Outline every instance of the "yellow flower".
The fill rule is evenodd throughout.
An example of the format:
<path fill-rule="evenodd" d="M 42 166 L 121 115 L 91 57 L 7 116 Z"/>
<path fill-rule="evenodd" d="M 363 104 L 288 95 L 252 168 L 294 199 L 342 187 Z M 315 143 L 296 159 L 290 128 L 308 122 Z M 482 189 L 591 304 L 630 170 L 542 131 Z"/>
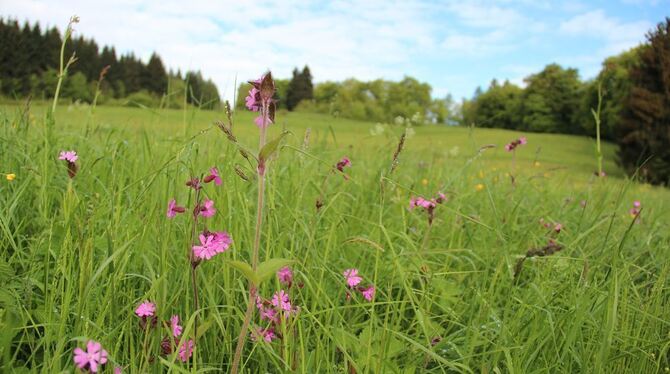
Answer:
<path fill-rule="evenodd" d="M 6 174 L 6 179 L 9 181 L 13 181 L 16 177 L 17 176 L 13 173 L 8 173 L 10 174 Z"/>
<path fill-rule="evenodd" d="M 480 183 L 475 186 L 476 191 L 480 191 L 484 190 L 485 186 L 484 185 Z"/>
<path fill-rule="evenodd" d="M 485 175 L 483 171 L 480 170 L 479 172 L 479 176 L 480 178 L 484 178 Z"/>
<path fill-rule="evenodd" d="M 536 161 L 535 160 L 534 165 L 535 167 L 539 167 L 541 165 L 540 162 Z"/>
<path fill-rule="evenodd" d="M 428 185 L 428 183 L 429 181 L 425 178 L 421 180 L 422 185 L 424 185 L 424 186 Z"/>

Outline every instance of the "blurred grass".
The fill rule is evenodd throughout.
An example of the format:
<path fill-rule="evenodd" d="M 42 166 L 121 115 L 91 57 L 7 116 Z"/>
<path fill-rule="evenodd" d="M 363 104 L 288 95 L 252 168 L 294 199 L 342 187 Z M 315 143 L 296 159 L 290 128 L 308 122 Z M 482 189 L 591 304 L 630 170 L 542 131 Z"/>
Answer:
<path fill-rule="evenodd" d="M 522 134 L 503 130 L 429 127 L 415 127 L 416 134 L 408 139 L 395 174 L 387 174 L 401 129 L 387 126 L 381 135 L 370 135 L 375 124 L 304 113 L 279 113 L 271 134 L 285 128 L 293 134 L 271 166 L 261 260 L 274 257 L 296 258 L 296 282 L 303 286 L 291 289 L 291 299 L 301 310 L 284 344 L 248 344 L 243 365 L 248 372 L 282 372 L 294 365 L 297 372 L 347 372 L 352 365 L 359 372 L 660 372 L 669 366 L 670 340 L 668 190 L 628 181 L 614 163 L 614 145 L 604 145 L 606 179 L 595 179 L 594 141 L 565 135 L 527 134 L 528 145 L 519 149 L 514 160 L 501 146 Z M 6 286 L 0 290 L 0 354 L 4 371 L 56 372 L 73 370 L 71 349 L 89 339 L 99 340 L 110 353 L 110 362 L 132 372 L 228 370 L 246 303 L 245 280 L 225 263 L 232 259 L 249 259 L 253 237 L 256 184 L 243 181 L 234 172 L 235 165 L 254 174 L 213 123 L 223 113 L 102 107 L 60 106 L 53 125 L 38 102 L 27 111 L 21 105 L 0 107 L 0 172 L 17 173 L 15 181 L 0 181 L 0 279 Z M 164 210 L 171 197 L 188 206 L 191 197 L 183 182 L 215 165 L 224 175 L 224 187 L 206 186 L 206 195 L 215 201 L 218 211 L 207 226 L 232 233 L 235 243 L 231 251 L 199 266 L 201 311 L 192 310 L 188 259 L 190 223 L 185 215 L 167 221 Z M 196 312 L 201 317 L 201 334 L 192 365 L 173 362 L 174 357 L 158 358 L 160 334 L 144 335 L 132 310 L 145 298 L 156 302 L 161 320 L 179 313 L 189 334 Z M 566 248 L 551 257 L 527 259 L 517 284 L 513 282 L 513 265 L 530 248 L 545 245 L 549 233 L 538 223 L 540 218 L 565 225 L 557 240 Z M 342 270 L 357 266 L 367 282 L 377 285 L 376 302 L 346 301 Z M 436 221 L 429 231 L 424 214 L 406 209 L 411 195 L 433 196 L 439 189 L 449 194 L 449 202 L 436 208 Z M 257 131 L 249 112 L 236 113 L 234 131 L 241 141 L 255 149 Z M 71 181 L 57 155 L 62 149 L 76 149 L 80 156 L 80 173 Z M 346 154 L 353 161 L 349 180 L 329 173 L 330 167 Z M 642 202 L 643 210 L 636 224 L 627 213 L 634 199 Z M 259 290 L 267 298 L 281 286 L 276 281 Z M 306 153 L 300 152 L 306 128 L 312 129 Z M 325 205 L 317 213 L 314 201 L 323 194 Z M 480 146 L 497 144 L 478 156 Z"/>

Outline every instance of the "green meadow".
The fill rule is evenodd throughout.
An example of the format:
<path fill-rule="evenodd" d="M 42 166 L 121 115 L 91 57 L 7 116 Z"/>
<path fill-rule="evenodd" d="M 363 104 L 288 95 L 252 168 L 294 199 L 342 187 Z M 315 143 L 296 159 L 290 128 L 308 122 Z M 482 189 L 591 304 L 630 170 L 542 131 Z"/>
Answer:
<path fill-rule="evenodd" d="M 596 177 L 595 141 L 591 138 L 461 127 L 427 126 L 405 127 L 340 119 L 318 114 L 280 111 L 269 131 L 270 140 L 287 131 L 268 167 L 260 261 L 276 258 L 290 259 L 294 277 L 290 290 L 274 276 L 260 286 L 257 293 L 268 300 L 277 290 L 285 289 L 297 311 L 276 333 L 283 338 L 270 342 L 247 340 L 241 364 L 241 372 L 360 373 L 537 373 L 560 372 L 603 373 L 653 373 L 670 371 L 670 269 L 669 190 L 629 180 L 616 164 L 616 146 L 603 144 L 605 178 Z M 47 114 L 48 103 L 7 103 L 0 106 L 0 173 L 15 174 L 14 180 L 0 179 L 0 358 L 3 372 L 74 372 L 73 349 L 95 339 L 110 355 L 104 373 L 120 367 L 126 372 L 212 372 L 229 371 L 249 296 L 246 277 L 231 263 L 250 260 L 254 237 L 257 186 L 254 168 L 214 123 L 227 117 L 222 111 L 176 110 L 60 105 L 52 119 Z M 196 197 L 184 182 L 216 166 L 224 184 L 207 183 L 201 192 L 216 205 L 216 215 L 205 220 L 208 229 L 229 232 L 234 242 L 229 250 L 197 266 L 198 309 L 193 302 L 190 256 L 193 225 L 189 212 Z M 182 363 L 176 352 L 162 353 L 160 343 L 170 330 L 161 322 L 179 314 L 185 332 L 196 340 L 192 359 Z M 258 131 L 251 112 L 234 112 L 233 134 L 250 150 L 258 151 Z M 343 270 L 357 268 L 365 285 L 375 285 L 376 293 L 371 302 L 347 289 Z M 432 225 L 422 209 L 408 209 L 411 197 L 434 197 L 440 191 L 448 200 L 435 207 Z M 143 330 L 134 309 L 146 299 L 156 304 L 156 327 Z M 77 175 L 70 180 L 65 162 L 57 159 L 62 150 L 75 150 L 79 157 Z M 166 218 L 168 203 L 173 197 L 188 213 Z M 505 144 L 524 135 L 529 143 L 506 153 Z M 352 161 L 342 174 L 333 167 L 345 155 Z M 392 168 L 394 153 L 404 132 L 404 146 Z M 552 240 L 561 249 L 553 253 L 541 252 Z M 635 200 L 642 204 L 638 216 L 629 214 Z M 255 311 L 251 327 L 265 325 Z"/>

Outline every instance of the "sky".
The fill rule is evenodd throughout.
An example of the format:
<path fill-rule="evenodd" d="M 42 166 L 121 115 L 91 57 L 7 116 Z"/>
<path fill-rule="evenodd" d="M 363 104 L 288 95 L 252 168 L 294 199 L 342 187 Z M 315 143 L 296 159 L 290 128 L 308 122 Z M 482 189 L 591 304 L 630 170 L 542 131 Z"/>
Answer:
<path fill-rule="evenodd" d="M 471 97 L 478 85 L 485 88 L 493 78 L 523 84 L 523 78 L 554 62 L 578 69 L 583 80 L 596 76 L 604 59 L 633 47 L 645 40 L 645 33 L 670 14 L 670 0 L 605 0 L 583 1 L 507 0 L 407 1 L 375 0 L 345 1 L 261 0 L 251 1 L 107 0 L 103 2 L 86 0 L 0 0 L 0 16 L 35 22 L 64 29 L 71 15 L 80 16 L 75 33 L 94 38 L 99 45 L 113 45 L 119 53 L 131 52 L 147 61 L 152 52 L 157 52 L 169 69 L 201 70 L 204 76 L 214 79 L 223 98 L 233 98 L 235 82 L 253 79 L 270 69 L 275 77 L 290 78 L 293 68 L 308 65 L 316 82 L 351 78 L 399 80 L 407 75 L 432 85 L 434 98 L 450 94 L 456 99 Z"/>

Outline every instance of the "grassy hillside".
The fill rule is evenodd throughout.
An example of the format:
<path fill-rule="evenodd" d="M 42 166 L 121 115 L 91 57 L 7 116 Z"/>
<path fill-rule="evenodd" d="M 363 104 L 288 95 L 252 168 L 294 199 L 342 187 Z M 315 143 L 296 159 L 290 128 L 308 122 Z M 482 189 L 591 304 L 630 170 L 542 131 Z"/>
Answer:
<path fill-rule="evenodd" d="M 276 341 L 247 343 L 242 366 L 249 372 L 537 372 L 619 372 L 656 373 L 670 367 L 670 265 L 667 261 L 669 191 L 628 181 L 614 164 L 614 146 L 604 146 L 606 178 L 595 178 L 594 143 L 586 138 L 482 129 L 417 127 L 402 151 L 396 171 L 389 172 L 401 129 L 393 126 L 374 136 L 375 124 L 301 113 L 278 113 L 270 139 L 284 127 L 291 132 L 276 158 L 270 162 L 261 260 L 279 257 L 293 260 L 294 282 L 290 289 L 274 277 L 258 289 L 261 296 L 270 299 L 277 290 L 285 289 L 298 312 L 283 323 Z M 129 372 L 229 370 L 248 297 L 245 277 L 230 265 L 236 260 L 249 260 L 253 241 L 257 191 L 252 169 L 214 123 L 223 113 L 117 108 L 59 107 L 52 127 L 45 118 L 45 106 L 38 104 L 26 111 L 20 106 L 2 106 L 0 118 L 0 172 L 17 174 L 15 179 L 0 181 L 0 289 L 1 354 L 3 369 L 54 372 L 73 370 L 72 351 L 89 339 L 99 341 L 109 353 L 108 372 L 117 365 Z M 217 213 L 205 221 L 209 230 L 227 230 L 235 240 L 230 250 L 198 265 L 199 309 L 194 308 L 189 258 L 192 224 L 187 213 L 168 220 L 165 209 L 172 198 L 188 208 L 195 196 L 183 183 L 217 166 L 223 178 L 222 186 L 207 184 L 202 193 L 215 202 Z M 183 363 L 176 353 L 162 355 L 159 342 L 170 332 L 166 326 L 142 331 L 134 309 L 146 299 L 155 303 L 160 322 L 178 314 L 184 327 L 183 336 L 193 336 L 196 315 L 200 325 L 194 357 Z M 258 132 L 250 113 L 236 113 L 234 132 L 250 149 L 256 149 Z M 371 302 L 346 287 L 343 270 L 357 267 L 365 285 L 375 284 L 376 294 Z M 449 200 L 436 206 L 432 225 L 421 209 L 408 210 L 410 197 L 433 197 L 440 190 Z M 65 163 L 57 159 L 60 150 L 77 150 L 79 173 L 69 180 Z M 523 134 L 529 141 L 512 156 L 502 146 Z M 345 155 L 352 159 L 346 178 L 331 167 Z M 643 208 L 636 219 L 629 211 L 636 199 Z M 562 246 L 556 254 L 539 251 L 552 243 Z M 255 314 L 253 326 L 268 324 Z M 480 146 L 496 144 L 480 153 Z M 536 255 L 519 262 L 528 253 Z"/>

